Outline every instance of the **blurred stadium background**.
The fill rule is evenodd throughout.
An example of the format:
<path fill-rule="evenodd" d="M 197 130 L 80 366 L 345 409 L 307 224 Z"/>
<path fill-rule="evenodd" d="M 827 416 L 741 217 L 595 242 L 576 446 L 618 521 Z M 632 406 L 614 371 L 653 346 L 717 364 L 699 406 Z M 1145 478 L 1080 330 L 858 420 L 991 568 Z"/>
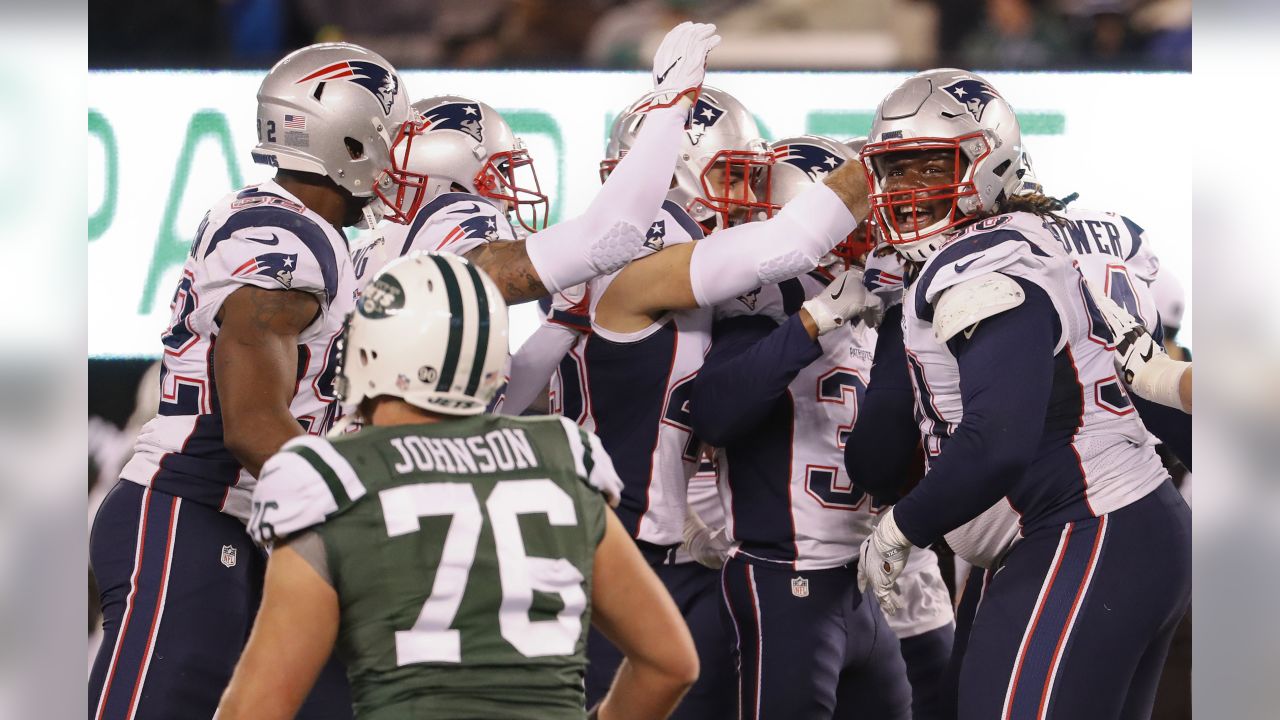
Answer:
<path fill-rule="evenodd" d="M 384 0 L 375 6 L 355 0 L 119 0 L 89 4 L 86 176 L 88 337 L 89 492 L 104 492 L 130 452 L 133 434 L 155 406 L 153 380 L 138 384 L 156 356 L 175 276 L 200 217 L 211 202 L 231 188 L 268 177 L 271 169 L 252 165 L 254 93 L 263 71 L 289 50 L 316 41 L 349 40 L 379 51 L 401 70 L 412 99 L 449 92 L 472 96 L 498 107 L 530 145 L 543 187 L 552 195 L 553 219 L 584 208 L 599 181 L 595 169 L 612 114 L 646 89 L 648 61 L 666 29 L 685 19 L 716 22 L 725 42 L 712 56 L 708 83 L 731 91 L 756 113 L 768 139 L 809 131 L 844 138 L 866 133 L 876 102 L 908 72 L 935 66 L 962 66 L 985 73 L 1019 111 L 1040 178 L 1051 194 L 1081 193 L 1080 205 L 1122 211 L 1151 231 L 1168 274 L 1181 280 L 1184 307 L 1191 299 L 1191 164 L 1171 150 L 1195 131 L 1188 117 L 1169 118 L 1168 107 L 1191 95 L 1192 0 L 466 0 Z M 527 306 L 516 319 L 513 345 L 532 329 L 534 311 Z M 1180 342 L 1191 346 L 1191 313 L 1185 312 Z M 91 587 L 89 628 L 95 628 L 96 594 Z"/>

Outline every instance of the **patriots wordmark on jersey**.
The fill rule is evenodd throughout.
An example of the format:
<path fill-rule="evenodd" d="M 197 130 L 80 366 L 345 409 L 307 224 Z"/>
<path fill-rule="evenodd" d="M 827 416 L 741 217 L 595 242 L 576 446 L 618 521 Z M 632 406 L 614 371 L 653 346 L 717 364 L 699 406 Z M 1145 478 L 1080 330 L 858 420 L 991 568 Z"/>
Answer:
<path fill-rule="evenodd" d="M 306 432 L 317 435 L 328 431 L 336 410 L 333 386 L 338 338 L 346 315 L 353 308 L 356 282 L 345 237 L 316 213 L 308 209 L 275 182 L 270 181 L 226 196 L 210 210 L 200 225 L 173 297 L 171 322 L 161 337 L 163 348 L 160 401 L 157 414 L 140 432 L 134 456 L 122 471 L 122 478 L 222 510 L 245 520 L 254 479 L 225 448 L 213 360 L 219 328 L 216 316 L 225 298 L 243 286 L 311 293 L 320 304 L 320 315 L 299 335 L 297 381 L 289 410 Z"/>
<path fill-rule="evenodd" d="M 254 511 L 249 527 L 255 539 L 267 543 L 313 531 L 323 542 L 326 571 L 342 603 L 337 649 L 351 679 L 357 716 L 426 718 L 497 717 L 523 719 L 582 718 L 585 648 L 595 551 L 604 534 L 607 497 L 616 497 L 621 485 L 598 439 L 564 418 L 516 418 L 482 415 L 428 425 L 373 426 L 335 441 L 306 437 L 291 441 L 267 463 L 253 499 Z"/>

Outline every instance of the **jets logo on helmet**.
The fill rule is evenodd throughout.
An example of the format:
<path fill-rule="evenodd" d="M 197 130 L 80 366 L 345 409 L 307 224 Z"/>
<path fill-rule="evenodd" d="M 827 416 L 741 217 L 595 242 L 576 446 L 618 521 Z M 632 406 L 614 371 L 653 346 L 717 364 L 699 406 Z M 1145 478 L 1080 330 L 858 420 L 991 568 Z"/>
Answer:
<path fill-rule="evenodd" d="M 981 121 L 983 113 L 991 101 L 1000 98 L 999 94 L 987 83 L 974 79 L 962 79 L 943 87 L 943 90 L 967 108 L 977 121 Z"/>
<path fill-rule="evenodd" d="M 453 130 L 467 134 L 477 142 L 483 142 L 483 127 L 479 106 L 473 103 L 446 103 L 432 108 L 423 114 L 427 132 L 439 130 Z"/>
<path fill-rule="evenodd" d="M 698 99 L 692 113 L 688 133 L 691 144 L 697 145 L 705 131 L 716 124 L 725 113 L 724 109 L 713 104 L 703 96 Z"/>
<path fill-rule="evenodd" d="M 819 181 L 844 162 L 844 158 L 836 156 L 827 150 L 816 145 L 801 143 L 792 143 L 774 148 L 773 153 L 775 162 L 785 163 L 793 166 L 807 173 L 813 182 Z"/>
<path fill-rule="evenodd" d="M 384 113 L 389 116 L 399 90 L 399 80 L 393 72 L 373 62 L 361 60 L 348 60 L 329 65 L 298 80 L 297 84 L 318 80 L 321 85 L 326 82 L 345 79 L 366 89 L 380 101 Z"/>

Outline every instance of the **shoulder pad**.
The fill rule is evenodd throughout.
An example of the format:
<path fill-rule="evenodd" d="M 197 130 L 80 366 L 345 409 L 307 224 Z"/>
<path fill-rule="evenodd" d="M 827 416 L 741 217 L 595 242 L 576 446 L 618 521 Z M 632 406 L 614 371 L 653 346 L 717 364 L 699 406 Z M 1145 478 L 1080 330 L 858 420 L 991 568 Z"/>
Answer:
<path fill-rule="evenodd" d="M 932 321 L 934 310 L 932 306 L 944 291 L 969 279 L 980 277 L 1012 266 L 1041 263 L 1053 257 L 1050 251 L 1027 235 L 1027 229 L 1015 229 L 1005 226 L 994 229 L 963 236 L 944 246 L 929 259 L 912 289 L 915 294 L 916 313 L 923 321 Z M 998 216 L 993 219 L 1010 217 Z"/>
<path fill-rule="evenodd" d="M 596 435 L 581 428 L 568 418 L 560 415 L 559 419 L 565 432 L 578 476 L 592 488 L 604 495 L 610 506 L 617 506 L 621 498 L 623 488 L 623 484 L 616 471 L 609 456 Z"/>
<path fill-rule="evenodd" d="M 982 320 L 1018 306 L 1025 300 L 1025 293 L 1015 280 L 1005 275 L 993 272 L 961 282 L 946 289 L 936 301 L 933 322 L 934 337 L 940 343 L 945 343 L 962 330 L 973 326 Z"/>
<path fill-rule="evenodd" d="M 467 193 L 444 193 L 423 206 L 409 226 L 400 254 L 404 255 L 413 250 L 439 251 L 446 250 L 462 255 L 483 243 L 498 241 L 511 241 L 517 239 L 509 221 L 496 207 L 485 198 Z"/>
<path fill-rule="evenodd" d="M 296 289 L 323 293 L 330 303 L 336 295 L 339 279 L 339 262 L 334 237 L 295 203 L 270 195 L 259 195 L 235 202 L 259 201 L 236 210 L 209 235 L 202 258 L 214 268 L 221 268 L 224 277 L 270 289 Z"/>
<path fill-rule="evenodd" d="M 253 513 L 248 529 L 255 542 L 269 547 L 276 541 L 322 523 L 328 518 L 349 508 L 365 494 L 365 489 L 350 465 L 327 440 L 313 436 L 304 435 L 290 440 L 264 465 L 253 495 Z"/>

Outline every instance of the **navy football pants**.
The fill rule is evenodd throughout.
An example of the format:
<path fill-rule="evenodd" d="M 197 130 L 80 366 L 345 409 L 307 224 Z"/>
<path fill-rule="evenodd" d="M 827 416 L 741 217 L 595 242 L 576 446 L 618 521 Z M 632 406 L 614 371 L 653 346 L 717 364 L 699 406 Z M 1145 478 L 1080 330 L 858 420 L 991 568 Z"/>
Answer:
<path fill-rule="evenodd" d="M 210 720 L 248 637 L 261 595 L 266 559 L 247 534 L 241 521 L 209 507 L 121 480 L 107 495 L 95 519 L 90 541 L 90 560 L 100 590 L 104 635 L 89 681 L 88 716 L 91 720 Z M 349 687 L 340 664 L 329 662 L 299 718 L 339 720 L 352 717 Z"/>
<path fill-rule="evenodd" d="M 1155 491 L 1130 505 L 1103 516 L 1031 532 L 1015 546 L 987 584 L 966 639 L 957 634 L 956 647 L 963 653 L 958 680 L 958 717 L 962 720 L 1057 718 L 1063 720 L 1149 718 L 1157 684 L 1172 635 L 1189 604 L 1191 585 L 1190 510 L 1170 482 Z"/>
<path fill-rule="evenodd" d="M 694 562 L 671 565 L 657 565 L 652 568 L 668 590 L 685 619 L 693 638 L 700 662 L 700 677 L 671 716 L 672 720 L 706 720 L 731 719 L 737 717 L 736 678 L 730 651 L 732 641 L 725 636 L 720 616 L 719 573 Z M 622 661 L 622 654 L 601 634 L 592 627 L 588 636 L 587 653 L 589 663 L 586 675 L 587 708 L 593 707 L 605 697 Z"/>
<path fill-rule="evenodd" d="M 742 719 L 825 720 L 838 717 L 865 720 L 902 719 L 910 718 L 911 693 L 898 640 L 871 595 L 857 592 L 856 569 L 851 566 L 824 570 L 801 571 L 750 563 L 735 558 L 728 561 L 721 572 L 725 619 L 736 645 Z"/>

